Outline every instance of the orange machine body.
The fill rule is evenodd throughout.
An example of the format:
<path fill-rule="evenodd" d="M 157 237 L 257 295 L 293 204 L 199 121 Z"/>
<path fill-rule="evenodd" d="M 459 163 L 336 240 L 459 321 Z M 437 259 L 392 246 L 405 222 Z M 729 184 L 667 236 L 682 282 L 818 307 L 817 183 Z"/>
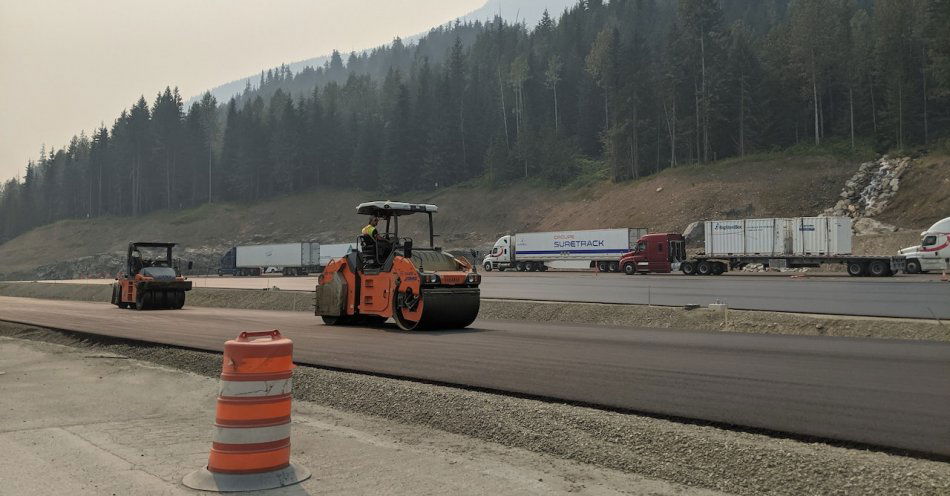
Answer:
<path fill-rule="evenodd" d="M 129 244 L 127 259 L 124 269 L 117 274 L 113 286 L 111 302 L 120 308 L 151 309 L 181 309 L 185 301 L 185 292 L 192 290 L 192 283 L 180 274 L 172 258 L 172 249 L 175 243 L 159 243 L 135 242 Z M 165 254 L 153 260 L 149 259 L 134 258 L 132 254 L 141 248 L 155 248 L 164 250 Z"/>
<path fill-rule="evenodd" d="M 378 253 L 373 240 L 364 235 L 357 241 L 358 248 L 344 257 L 331 261 L 321 274 L 316 291 L 315 313 L 330 325 L 355 323 L 380 324 L 391 318 L 404 330 L 431 328 L 464 327 L 474 321 L 478 311 L 480 299 L 479 285 L 482 278 L 467 260 L 452 255 L 435 246 L 431 215 L 438 210 L 435 205 L 402 203 L 385 201 L 364 203 L 357 207 L 358 213 L 385 220 L 384 235 L 379 242 L 387 247 Z M 429 221 L 429 247 L 415 248 L 411 239 L 398 237 L 399 218 L 413 214 L 427 214 Z"/>

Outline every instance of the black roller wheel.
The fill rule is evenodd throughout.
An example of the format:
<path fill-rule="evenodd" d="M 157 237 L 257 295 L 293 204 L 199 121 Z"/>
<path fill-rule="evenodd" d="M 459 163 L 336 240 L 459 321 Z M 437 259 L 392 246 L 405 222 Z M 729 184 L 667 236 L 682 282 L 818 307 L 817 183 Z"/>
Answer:
<path fill-rule="evenodd" d="M 182 291 L 175 292 L 175 296 L 174 309 L 179 309 L 183 308 L 185 302 L 186 296 L 186 292 Z"/>
<path fill-rule="evenodd" d="M 867 267 L 863 262 L 853 261 L 848 263 L 847 267 L 847 271 L 850 276 L 858 277 L 866 275 Z"/>
<path fill-rule="evenodd" d="M 364 315 L 359 318 L 358 324 L 367 326 L 376 327 L 384 325 L 388 319 L 386 317 L 371 315 Z"/>
<path fill-rule="evenodd" d="M 636 266 L 634 262 L 627 262 L 623 264 L 623 272 L 627 275 L 636 275 L 637 273 Z"/>
<path fill-rule="evenodd" d="M 353 317 L 347 316 L 329 316 L 325 315 L 321 317 L 324 323 L 324 324 L 332 326 L 347 325 L 351 323 Z"/>
<path fill-rule="evenodd" d="M 917 274 L 921 273 L 921 265 L 918 259 L 910 259 L 906 261 L 905 268 L 905 273 L 910 274 Z"/>
<path fill-rule="evenodd" d="M 695 270 L 696 274 L 706 276 L 712 274 L 713 268 L 713 264 L 707 261 L 703 260 L 698 263 Z"/>
<path fill-rule="evenodd" d="M 888 263 L 883 260 L 872 260 L 868 265 L 868 274 L 875 277 L 884 277 L 890 275 L 890 268 Z"/>
<path fill-rule="evenodd" d="M 680 270 L 686 275 L 691 275 L 695 273 L 696 267 L 693 262 L 682 262 L 680 266 Z"/>

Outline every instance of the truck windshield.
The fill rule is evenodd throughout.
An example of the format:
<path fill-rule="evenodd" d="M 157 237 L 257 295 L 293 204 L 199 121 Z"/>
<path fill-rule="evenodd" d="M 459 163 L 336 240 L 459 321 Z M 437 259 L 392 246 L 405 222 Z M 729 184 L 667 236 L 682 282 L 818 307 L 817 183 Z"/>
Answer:
<path fill-rule="evenodd" d="M 642 241 L 637 243 L 633 251 L 636 253 L 642 252 L 645 250 L 646 246 L 645 242 L 642 242 Z"/>
<path fill-rule="evenodd" d="M 936 244 L 936 236 L 930 235 L 932 236 L 926 236 L 922 241 L 922 246 L 930 246 Z"/>
<path fill-rule="evenodd" d="M 500 246 L 494 246 L 491 253 L 492 256 L 496 256 L 501 255 L 502 251 L 502 247 Z"/>

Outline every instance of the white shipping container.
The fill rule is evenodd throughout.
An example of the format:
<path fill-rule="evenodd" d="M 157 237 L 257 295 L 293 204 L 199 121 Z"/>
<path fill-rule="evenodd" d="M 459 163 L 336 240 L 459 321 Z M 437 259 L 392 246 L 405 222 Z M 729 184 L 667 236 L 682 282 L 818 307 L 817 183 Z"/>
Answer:
<path fill-rule="evenodd" d="M 515 261 L 582 260 L 616 260 L 621 255 L 631 250 L 638 240 L 648 230 L 641 228 L 622 228 L 618 229 L 587 230 L 531 233 L 519 233 L 515 235 L 514 249 Z"/>
<path fill-rule="evenodd" d="M 304 265 L 310 253 L 309 243 L 287 243 L 279 244 L 238 246 L 236 250 L 236 266 L 242 268 L 265 267 L 298 267 Z"/>
<path fill-rule="evenodd" d="M 791 253 L 793 241 L 791 233 L 792 219 L 782 218 L 763 218 L 759 219 L 750 219 L 706 221 L 704 226 L 705 238 L 705 254 L 712 256 L 745 255 L 786 255 Z"/>
<path fill-rule="evenodd" d="M 355 246 L 353 243 L 344 243 L 342 244 L 329 244 L 319 245 L 319 265 L 324 267 L 329 264 L 331 260 L 341 258 L 347 255 Z"/>
<path fill-rule="evenodd" d="M 793 244 L 795 253 L 805 255 L 846 255 L 852 253 L 852 220 L 848 217 L 799 217 L 793 219 Z"/>

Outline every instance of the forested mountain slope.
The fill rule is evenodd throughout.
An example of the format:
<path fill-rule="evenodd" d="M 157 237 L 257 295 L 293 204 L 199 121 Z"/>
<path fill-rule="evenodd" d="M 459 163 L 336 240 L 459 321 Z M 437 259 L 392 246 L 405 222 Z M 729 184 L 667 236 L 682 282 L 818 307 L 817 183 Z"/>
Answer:
<path fill-rule="evenodd" d="M 840 150 L 940 149 L 950 132 L 950 0 L 795 0 L 583 0 L 558 18 L 546 17 L 533 27 L 496 21 L 440 27 L 414 45 L 399 43 L 298 75 L 286 69 L 266 73 L 262 85 L 221 106 L 209 96 L 184 110 L 181 97 L 170 88 L 149 101 L 143 97 L 109 127 L 76 137 L 67 147 L 48 150 L 38 162 L 29 164 L 22 180 L 6 182 L 0 194 L 0 242 L 36 227 L 63 219 L 137 215 L 222 202 L 247 203 L 311 191 L 361 190 L 394 197 L 410 190 L 437 193 L 452 185 L 477 180 L 496 187 L 518 179 L 555 187 L 568 184 L 603 166 L 608 180 L 616 182 L 642 177 L 670 168 L 804 145 Z M 807 171 L 775 177 L 775 181 L 802 181 Z"/>
<path fill-rule="evenodd" d="M 556 17 L 564 10 L 576 4 L 578 0 L 489 0 L 481 7 L 457 19 L 463 24 L 490 21 L 496 16 L 511 24 L 522 23 L 532 27 L 537 24 L 546 10 Z M 241 95 L 248 83 L 255 87 L 259 84 L 258 74 L 238 79 L 214 88 L 208 91 L 219 101 L 226 101 L 233 97 Z M 336 63 L 333 54 L 329 54 L 296 62 L 292 62 L 284 66 L 296 75 L 306 70 L 308 74 L 318 68 L 327 68 L 331 62 Z M 402 38 L 393 33 L 393 38 L 400 38 L 400 43 L 416 43 L 428 34 L 429 42 L 432 42 L 432 33 L 422 33 Z M 294 86 L 300 90 L 309 93 L 313 86 L 313 81 L 299 81 Z M 355 51 L 356 55 L 373 52 L 373 49 Z M 201 100 L 199 96 L 188 101 L 185 105 Z M 343 57 L 339 52 L 336 55 L 341 63 Z M 444 54 L 438 52 L 439 59 Z M 446 23 L 450 26 L 455 21 Z M 280 67 L 273 69 L 280 72 Z"/>

